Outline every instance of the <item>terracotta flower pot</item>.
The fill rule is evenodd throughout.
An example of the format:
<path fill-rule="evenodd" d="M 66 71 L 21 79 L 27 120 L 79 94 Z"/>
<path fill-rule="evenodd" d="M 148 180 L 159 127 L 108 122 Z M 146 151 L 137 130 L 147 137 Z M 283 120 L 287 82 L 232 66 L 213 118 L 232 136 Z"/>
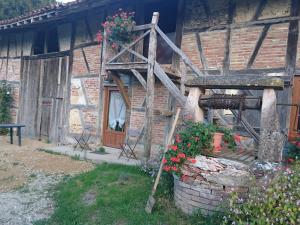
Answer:
<path fill-rule="evenodd" d="M 214 132 L 213 141 L 213 153 L 217 153 L 221 152 L 221 150 L 222 146 L 221 148 L 222 141 L 224 134 L 222 133 L 216 132 L 215 134 Z"/>

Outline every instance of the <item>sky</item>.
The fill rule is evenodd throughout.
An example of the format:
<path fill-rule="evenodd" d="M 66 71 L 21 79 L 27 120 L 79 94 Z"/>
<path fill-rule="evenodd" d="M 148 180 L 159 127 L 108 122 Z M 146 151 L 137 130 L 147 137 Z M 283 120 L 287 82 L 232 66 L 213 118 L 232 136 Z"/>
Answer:
<path fill-rule="evenodd" d="M 59 0 L 59 1 L 64 3 L 73 1 L 75 0 Z"/>

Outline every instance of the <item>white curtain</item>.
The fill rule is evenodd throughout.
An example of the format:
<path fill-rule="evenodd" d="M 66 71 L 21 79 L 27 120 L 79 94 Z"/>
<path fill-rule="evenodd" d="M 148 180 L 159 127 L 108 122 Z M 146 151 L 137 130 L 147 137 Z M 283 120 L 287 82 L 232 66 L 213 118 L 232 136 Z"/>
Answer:
<path fill-rule="evenodd" d="M 122 97 L 120 93 L 118 92 L 112 91 L 110 94 L 109 113 L 109 118 L 108 122 L 109 128 L 110 128 L 117 131 L 122 131 L 124 128 L 126 112 L 126 107 Z"/>

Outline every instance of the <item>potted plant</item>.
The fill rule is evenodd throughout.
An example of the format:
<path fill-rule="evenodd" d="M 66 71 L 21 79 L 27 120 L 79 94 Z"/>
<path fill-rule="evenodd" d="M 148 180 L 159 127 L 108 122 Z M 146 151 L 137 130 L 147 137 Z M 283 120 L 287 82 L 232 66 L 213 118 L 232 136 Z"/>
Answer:
<path fill-rule="evenodd" d="M 217 152 L 221 150 L 222 139 L 228 143 L 228 148 L 233 149 L 235 148 L 235 143 L 234 138 L 230 130 L 222 127 L 218 127 L 214 125 L 210 124 L 199 123 L 187 122 L 184 128 L 176 134 L 175 139 L 175 143 L 170 146 L 163 160 L 164 164 L 164 170 L 167 172 L 171 172 L 177 175 L 181 175 L 180 169 L 185 162 L 194 163 L 195 161 L 195 157 L 199 155 L 213 156 Z"/>

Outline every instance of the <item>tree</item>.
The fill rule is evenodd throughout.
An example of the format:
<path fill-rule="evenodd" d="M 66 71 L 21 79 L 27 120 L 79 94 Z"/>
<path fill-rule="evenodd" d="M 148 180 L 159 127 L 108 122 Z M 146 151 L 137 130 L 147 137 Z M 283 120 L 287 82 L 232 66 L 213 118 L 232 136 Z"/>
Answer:
<path fill-rule="evenodd" d="M 39 8 L 51 3 L 55 3 L 56 0 L 0 0 L 0 20 L 7 19 L 22 15 L 29 11 Z"/>

